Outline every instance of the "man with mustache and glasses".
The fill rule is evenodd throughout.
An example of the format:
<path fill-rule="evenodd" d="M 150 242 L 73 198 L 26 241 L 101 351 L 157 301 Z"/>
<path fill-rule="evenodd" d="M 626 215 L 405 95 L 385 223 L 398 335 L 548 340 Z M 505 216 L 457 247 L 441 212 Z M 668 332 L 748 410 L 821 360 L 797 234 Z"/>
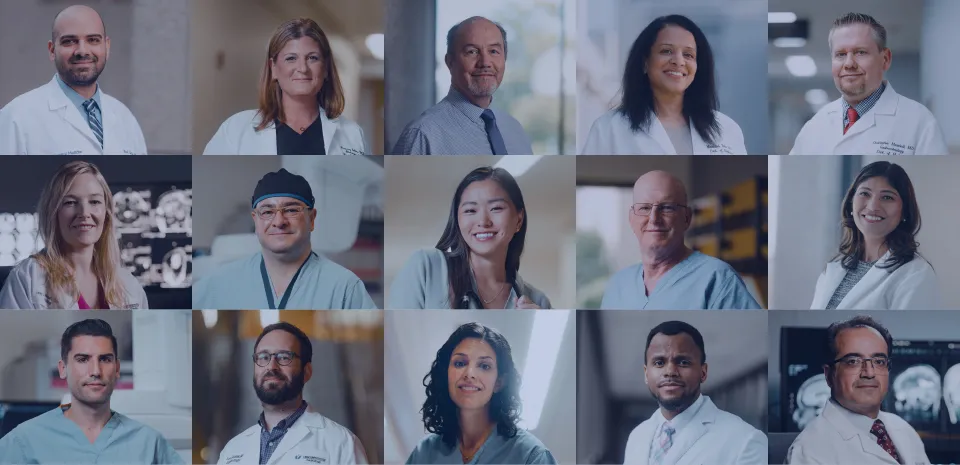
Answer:
<path fill-rule="evenodd" d="M 261 465 L 291 462 L 325 464 L 366 464 L 367 460 L 362 444 L 351 431 L 316 412 L 312 411 L 303 397 L 303 387 L 313 376 L 312 357 L 312 343 L 305 333 L 290 323 L 280 322 L 265 327 L 255 343 L 253 358 L 254 368 L 253 387 L 264 408 L 258 422 L 229 441 L 220 454 L 218 464 L 257 463 Z"/>
<path fill-rule="evenodd" d="M 601 304 L 601 309 L 635 310 L 754 309 L 761 308 L 735 270 L 728 264 L 718 259 L 690 249 L 684 244 L 684 235 L 692 223 L 693 211 L 688 205 L 686 189 L 680 180 L 665 171 L 651 171 L 640 177 L 634 185 L 632 211 L 626 212 L 631 228 L 639 243 L 641 263 L 620 270 L 609 279 Z"/>
<path fill-rule="evenodd" d="M 391 154 L 404 155 L 480 155 L 533 154 L 531 143 L 520 123 L 505 111 L 491 108 L 493 97 L 503 78 L 507 55 L 507 34 L 501 25 L 482 17 L 470 17 L 448 30 L 445 62 L 451 75 L 451 86 L 447 96 L 408 125 L 401 134 Z"/>
<path fill-rule="evenodd" d="M 698 330 L 687 323 L 679 321 L 667 321 L 649 331 L 644 357 L 644 380 L 653 397 L 658 400 L 659 408 L 652 416 L 634 429 L 629 436 L 624 457 L 624 464 L 671 465 L 675 464 L 756 465 L 767 464 L 768 441 L 764 434 L 734 415 L 719 409 L 708 397 L 701 394 L 701 386 L 707 379 L 707 368 L 704 341 Z"/>
<path fill-rule="evenodd" d="M 861 315 L 845 321 L 836 322 L 827 327 L 828 358 L 823 367 L 825 377 L 831 389 L 831 398 L 825 405 L 820 415 L 809 423 L 793 442 L 787 454 L 786 464 L 852 464 L 856 463 L 929 464 L 922 441 L 916 431 L 905 421 L 895 414 L 881 411 L 881 404 L 888 391 L 891 362 L 890 355 L 893 339 L 888 330 L 870 317 Z"/>
<path fill-rule="evenodd" d="M 0 440 L 0 464 L 48 463 L 73 464 L 113 463 L 180 464 L 185 462 L 158 432 L 111 409 L 110 400 L 120 374 L 116 339 L 109 324 L 99 319 L 87 319 L 70 325 L 61 337 L 61 359 L 58 363 L 60 379 L 66 379 L 70 392 L 70 403 L 22 423 Z"/>
<path fill-rule="evenodd" d="M 114 155 L 147 154 L 143 133 L 135 117 L 123 103 L 103 92 L 97 82 L 110 56 L 110 38 L 106 36 L 104 24 L 99 14 L 89 6 L 75 5 L 62 10 L 54 19 L 52 37 L 47 46 L 50 60 L 54 63 L 57 73 L 49 83 L 17 97 L 0 110 L 0 155 L 43 155 L 48 154 L 81 155 L 101 154 Z"/>

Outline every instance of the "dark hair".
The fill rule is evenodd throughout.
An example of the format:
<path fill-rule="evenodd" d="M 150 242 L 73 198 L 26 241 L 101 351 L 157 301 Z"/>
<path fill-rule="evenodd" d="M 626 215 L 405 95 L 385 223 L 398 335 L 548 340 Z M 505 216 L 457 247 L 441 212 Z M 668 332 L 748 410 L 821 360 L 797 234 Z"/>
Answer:
<path fill-rule="evenodd" d="M 640 34 L 634 42 L 629 53 L 625 67 L 622 84 L 622 101 L 616 110 L 627 118 L 633 131 L 647 131 L 651 122 L 651 113 L 655 112 L 655 101 L 649 77 L 645 71 L 645 66 L 660 30 L 671 25 L 680 27 L 690 32 L 694 37 L 697 49 L 697 71 L 693 81 L 683 95 L 683 114 L 692 121 L 694 127 L 702 139 L 708 143 L 713 143 L 716 137 L 722 133 L 715 113 L 719 105 L 716 87 L 714 58 L 706 36 L 694 22 L 682 15 L 670 15 L 655 18 Z"/>
<path fill-rule="evenodd" d="M 503 39 L 503 49 L 504 57 L 508 56 L 507 49 L 507 33 L 500 23 L 488 19 L 481 16 L 474 16 L 456 24 L 449 29 L 446 38 L 446 55 L 449 56 L 453 55 L 454 50 L 453 49 L 457 34 L 459 31 L 460 27 L 481 19 L 489 21 L 495 25 L 499 30 Z"/>
<path fill-rule="evenodd" d="M 455 446 L 460 433 L 456 406 L 450 397 L 447 372 L 454 349 L 466 338 L 476 338 L 487 342 L 494 350 L 497 360 L 497 373 L 500 390 L 492 395 L 489 405 L 489 417 L 497 423 L 497 430 L 500 435 L 511 438 L 517 434 L 521 408 L 519 392 L 521 379 L 513 361 L 511 347 L 505 337 L 495 330 L 477 323 L 469 323 L 459 326 L 437 352 L 429 373 L 423 379 L 423 384 L 426 388 L 426 399 L 421 410 L 425 427 L 430 432 L 439 435 L 444 443 L 450 446 Z"/>
<path fill-rule="evenodd" d="M 507 280 L 511 285 L 515 283 L 524 246 L 529 215 L 526 211 L 522 193 L 514 177 L 503 168 L 487 167 L 475 168 L 461 181 L 452 200 L 447 224 L 436 248 L 444 253 L 447 261 L 448 275 L 452 296 L 451 307 L 457 309 L 472 288 L 472 280 L 469 262 L 469 249 L 460 232 L 458 217 L 458 211 L 463 192 L 470 184 L 488 179 L 497 182 L 506 192 L 510 201 L 518 212 L 523 212 L 524 217 L 519 230 L 509 242 L 505 266 Z"/>
<path fill-rule="evenodd" d="M 696 328 L 689 324 L 681 321 L 668 321 L 660 324 L 653 328 L 648 334 L 645 347 L 644 356 L 644 365 L 646 365 L 647 357 L 647 352 L 654 336 L 658 334 L 663 334 L 669 336 L 674 336 L 683 333 L 690 335 L 693 340 L 700 350 L 702 355 L 701 360 L 701 364 L 706 362 L 706 358 L 704 341 L 702 335 Z"/>
<path fill-rule="evenodd" d="M 884 263 L 878 264 L 878 268 L 892 268 L 891 271 L 913 260 L 917 253 L 918 243 L 915 238 L 921 227 L 921 217 L 913 186 L 906 172 L 898 165 L 885 161 L 878 161 L 863 167 L 845 195 L 841 207 L 841 224 L 843 235 L 838 254 L 834 259 L 841 259 L 842 267 L 848 270 L 856 269 L 858 262 L 865 258 L 865 240 L 863 234 L 856 226 L 853 215 L 853 199 L 857 189 L 862 183 L 873 177 L 883 177 L 896 190 L 902 201 L 901 220 L 893 231 L 886 236 L 885 242 L 893 256 Z"/>
<path fill-rule="evenodd" d="M 111 326 L 105 321 L 101 319 L 87 319 L 71 324 L 64 332 L 61 339 L 61 360 L 67 362 L 69 354 L 72 348 L 72 342 L 75 337 L 82 336 L 92 336 L 109 338 L 112 344 L 114 356 L 118 356 L 118 347 L 117 340 L 113 333 Z"/>
<path fill-rule="evenodd" d="M 313 350 L 311 341 L 305 333 L 295 326 L 287 322 L 279 322 L 266 326 L 262 331 L 255 342 L 254 349 L 255 352 L 261 340 L 265 335 L 275 330 L 279 330 L 287 332 L 296 337 L 299 342 L 300 348 L 300 354 L 298 354 L 303 366 L 312 362 L 312 358 Z"/>
<path fill-rule="evenodd" d="M 893 345 L 893 339 L 891 333 L 883 326 L 869 316 L 863 315 L 858 315 L 850 319 L 832 323 L 827 330 L 827 348 L 830 359 L 824 362 L 833 369 L 832 361 L 838 358 L 838 350 L 836 342 L 838 336 L 840 332 L 847 329 L 860 328 L 871 328 L 879 332 L 887 344 L 887 355 L 889 355 Z"/>
<path fill-rule="evenodd" d="M 835 29 L 845 26 L 856 24 L 863 24 L 871 27 L 874 40 L 878 46 L 879 50 L 882 51 L 888 47 L 886 46 L 887 34 L 886 29 L 871 16 L 863 13 L 855 13 L 851 12 L 841 16 L 834 21 L 828 35 L 828 45 L 832 46 L 832 35 Z"/>

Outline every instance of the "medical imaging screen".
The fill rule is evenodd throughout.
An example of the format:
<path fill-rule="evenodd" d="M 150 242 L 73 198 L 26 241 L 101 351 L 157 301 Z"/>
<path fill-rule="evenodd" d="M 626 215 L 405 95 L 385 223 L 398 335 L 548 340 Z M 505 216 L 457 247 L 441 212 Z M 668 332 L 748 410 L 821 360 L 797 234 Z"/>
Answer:
<path fill-rule="evenodd" d="M 826 350 L 826 330 L 822 328 L 792 328 L 786 327 L 781 329 L 781 403 L 782 432 L 799 432 L 813 419 L 818 416 L 830 396 L 830 391 L 823 374 L 822 366 L 829 355 Z"/>

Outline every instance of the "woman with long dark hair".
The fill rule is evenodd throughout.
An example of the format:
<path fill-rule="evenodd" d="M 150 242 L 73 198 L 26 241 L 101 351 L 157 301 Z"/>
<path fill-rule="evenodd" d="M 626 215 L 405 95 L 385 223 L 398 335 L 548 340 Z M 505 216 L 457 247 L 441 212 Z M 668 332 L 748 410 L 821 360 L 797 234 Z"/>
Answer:
<path fill-rule="evenodd" d="M 828 264 L 818 280 L 812 305 L 812 309 L 879 309 L 902 310 L 910 309 L 927 310 L 940 308 L 940 299 L 936 276 L 930 263 L 919 254 L 916 236 L 921 226 L 920 211 L 913 186 L 906 172 L 898 165 L 885 161 L 878 161 L 864 167 L 846 193 L 841 206 L 841 222 L 843 236 L 838 255 Z"/>
<path fill-rule="evenodd" d="M 654 155 L 746 154 L 743 135 L 737 123 L 719 111 L 713 53 L 705 35 L 693 21 L 682 15 L 670 15 L 657 18 L 642 31 L 631 47 L 624 70 L 622 85 L 622 100 L 620 104 L 597 119 L 590 129 L 582 154 L 608 155 L 613 154 Z"/>
<path fill-rule="evenodd" d="M 520 389 L 520 375 L 515 367 L 509 342 L 498 331 L 476 323 L 466 323 L 457 328 L 439 350 L 423 383 L 426 388 L 426 399 L 421 410 L 425 427 L 431 434 L 423 438 L 407 459 L 408 464 L 459 463 L 468 464 L 552 464 L 557 462 L 540 440 L 527 431 L 518 427 L 521 412 Z"/>
<path fill-rule="evenodd" d="M 392 284 L 387 308 L 402 309 L 518 309 L 550 308 L 550 302 L 543 293 L 522 280 L 518 273 L 529 217 L 520 188 L 511 174 L 502 168 L 480 167 L 470 172 L 460 183 L 453 197 L 446 227 L 434 249 L 419 250 L 409 259 Z"/>

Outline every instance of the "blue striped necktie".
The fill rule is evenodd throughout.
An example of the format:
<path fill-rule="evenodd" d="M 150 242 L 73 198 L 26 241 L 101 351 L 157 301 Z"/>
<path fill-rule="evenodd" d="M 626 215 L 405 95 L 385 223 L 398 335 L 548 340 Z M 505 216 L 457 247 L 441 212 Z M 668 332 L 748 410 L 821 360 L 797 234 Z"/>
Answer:
<path fill-rule="evenodd" d="M 102 149 L 103 147 L 103 130 L 102 123 L 99 116 L 99 109 L 95 100 L 92 98 L 82 103 L 83 107 L 87 114 L 87 121 L 89 126 L 95 135 Z"/>
<path fill-rule="evenodd" d="M 486 130 L 493 154 L 496 155 L 507 155 L 507 151 L 503 137 L 496 123 L 496 119 L 494 114 L 491 109 L 486 109 L 482 112 L 481 117 L 484 121 Z"/>

